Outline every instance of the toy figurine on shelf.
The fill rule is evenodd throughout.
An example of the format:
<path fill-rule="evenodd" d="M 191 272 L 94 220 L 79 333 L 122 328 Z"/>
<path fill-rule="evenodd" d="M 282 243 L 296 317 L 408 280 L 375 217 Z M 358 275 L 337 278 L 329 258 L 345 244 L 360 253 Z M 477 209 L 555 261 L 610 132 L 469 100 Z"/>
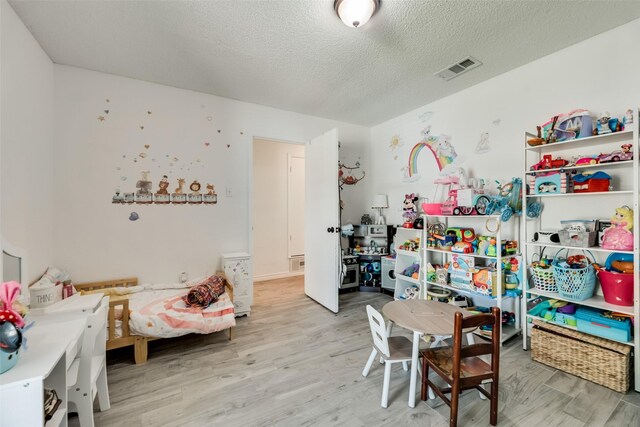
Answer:
<path fill-rule="evenodd" d="M 616 117 L 612 118 L 610 112 L 603 112 L 598 119 L 596 123 L 596 128 L 594 132 L 597 135 L 602 135 L 620 131 L 622 129 L 622 125 Z"/>
<path fill-rule="evenodd" d="M 616 212 L 611 219 L 612 226 L 606 229 L 603 236 L 601 247 L 605 249 L 620 250 L 633 250 L 634 243 L 632 230 L 633 226 L 633 210 L 628 206 L 623 206 L 616 209 Z"/>
<path fill-rule="evenodd" d="M 413 193 L 409 193 L 411 194 L 406 194 L 403 203 L 403 220 L 404 218 L 403 228 L 413 228 L 413 224 L 417 216 L 417 208 L 414 202 L 418 201 L 418 196 Z"/>

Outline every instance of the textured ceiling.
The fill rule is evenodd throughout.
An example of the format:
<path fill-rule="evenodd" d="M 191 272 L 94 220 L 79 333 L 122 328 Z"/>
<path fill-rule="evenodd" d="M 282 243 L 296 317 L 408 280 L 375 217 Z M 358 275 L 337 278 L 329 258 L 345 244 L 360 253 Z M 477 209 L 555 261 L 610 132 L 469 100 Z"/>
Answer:
<path fill-rule="evenodd" d="M 366 26 L 356 29 L 346 27 L 333 12 L 333 0 L 133 1 L 35 1 L 9 1 L 18 14 L 54 62 L 163 84 L 303 113 L 365 125 L 376 124 L 448 95 L 639 17 L 640 1 L 493 1 L 382 0 L 380 9 Z M 449 82 L 434 77 L 433 73 L 469 55 L 479 59 L 484 65 Z"/>

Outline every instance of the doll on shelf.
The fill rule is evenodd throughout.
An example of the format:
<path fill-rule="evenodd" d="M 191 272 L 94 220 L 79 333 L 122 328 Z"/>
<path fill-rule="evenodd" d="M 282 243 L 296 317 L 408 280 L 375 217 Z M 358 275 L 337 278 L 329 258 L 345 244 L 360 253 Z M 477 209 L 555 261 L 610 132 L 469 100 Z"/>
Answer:
<path fill-rule="evenodd" d="M 606 249 L 621 250 L 633 250 L 633 235 L 632 231 L 633 225 L 633 210 L 628 206 L 623 206 L 616 209 L 614 216 L 611 219 L 612 226 L 604 231 L 604 234 L 601 246 Z"/>

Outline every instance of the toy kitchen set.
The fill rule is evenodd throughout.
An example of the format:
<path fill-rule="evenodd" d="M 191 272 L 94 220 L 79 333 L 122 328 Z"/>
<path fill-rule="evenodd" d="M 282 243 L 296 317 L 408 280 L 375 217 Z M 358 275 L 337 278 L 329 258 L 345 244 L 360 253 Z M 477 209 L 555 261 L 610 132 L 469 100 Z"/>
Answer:
<path fill-rule="evenodd" d="M 341 291 L 350 291 L 354 290 L 382 292 L 383 268 L 384 258 L 389 256 L 392 243 L 396 228 L 392 225 L 353 224 L 342 227 L 343 266 L 345 270 L 340 288 Z"/>

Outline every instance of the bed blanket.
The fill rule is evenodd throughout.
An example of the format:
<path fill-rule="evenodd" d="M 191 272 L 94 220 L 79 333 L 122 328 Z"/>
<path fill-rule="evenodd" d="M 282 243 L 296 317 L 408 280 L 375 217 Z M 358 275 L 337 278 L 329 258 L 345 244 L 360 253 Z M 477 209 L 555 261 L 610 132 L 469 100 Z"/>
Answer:
<path fill-rule="evenodd" d="M 234 305 L 227 293 L 223 293 L 218 300 L 204 309 L 197 307 L 187 307 L 183 299 L 186 289 L 148 290 L 130 295 L 129 300 L 130 318 L 129 325 L 132 334 L 149 337 L 166 338 L 181 336 L 192 333 L 207 334 L 223 330 L 235 326 Z"/>

